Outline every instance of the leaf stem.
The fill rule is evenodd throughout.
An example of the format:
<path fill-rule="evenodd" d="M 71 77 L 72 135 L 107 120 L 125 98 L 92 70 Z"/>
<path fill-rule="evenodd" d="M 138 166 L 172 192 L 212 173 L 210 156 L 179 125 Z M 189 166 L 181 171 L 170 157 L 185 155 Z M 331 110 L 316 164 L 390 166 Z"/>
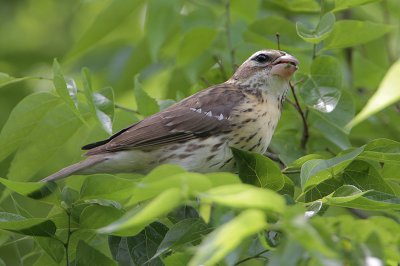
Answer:
<path fill-rule="evenodd" d="M 299 102 L 295 91 L 294 86 L 290 81 L 289 83 L 295 102 L 296 110 L 298 111 L 301 117 L 303 125 L 303 132 L 301 142 L 301 148 L 304 149 L 305 149 L 309 138 L 309 130 L 307 122 L 306 114 L 305 113 L 301 107 Z"/>
<path fill-rule="evenodd" d="M 264 250 L 258 253 L 253 256 L 249 257 L 246 258 L 241 260 L 234 264 L 236 266 L 245 262 L 252 259 L 260 258 L 264 258 L 266 259 L 265 257 L 261 256 L 263 254 L 269 251 L 270 250 L 265 249 L 267 250 Z"/>
<path fill-rule="evenodd" d="M 66 210 L 66 212 L 68 216 L 68 224 L 67 239 L 65 243 L 64 242 L 64 246 L 66 254 L 66 266 L 69 266 L 69 246 L 70 238 L 72 233 L 71 228 L 71 214 L 70 210 Z"/>

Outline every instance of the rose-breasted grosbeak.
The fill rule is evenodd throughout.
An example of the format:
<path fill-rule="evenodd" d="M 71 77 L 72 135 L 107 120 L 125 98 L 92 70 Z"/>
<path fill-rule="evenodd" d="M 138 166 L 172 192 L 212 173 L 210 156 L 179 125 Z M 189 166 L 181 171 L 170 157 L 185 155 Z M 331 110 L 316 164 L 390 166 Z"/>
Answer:
<path fill-rule="evenodd" d="M 224 171 L 234 170 L 233 156 L 230 147 L 262 153 L 266 151 L 280 116 L 282 105 L 289 87 L 289 79 L 297 69 L 298 63 L 297 59 L 283 51 L 275 50 L 262 50 L 253 54 L 239 67 L 231 78 L 225 82 L 199 92 L 177 103 L 166 109 L 120 131 L 108 139 L 87 145 L 82 148 L 86 151 L 87 159 L 67 167 L 47 177 L 42 181 L 51 181 L 74 174 L 112 173 L 129 172 L 147 172 L 159 165 L 165 163 L 179 165 L 188 170 L 201 172 Z"/>

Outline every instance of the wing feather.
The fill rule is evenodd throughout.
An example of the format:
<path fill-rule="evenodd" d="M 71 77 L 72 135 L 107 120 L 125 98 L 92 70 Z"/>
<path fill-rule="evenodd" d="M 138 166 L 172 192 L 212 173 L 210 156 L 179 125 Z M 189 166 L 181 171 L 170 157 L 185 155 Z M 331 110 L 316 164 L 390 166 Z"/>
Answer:
<path fill-rule="evenodd" d="M 112 136 L 107 140 L 101 141 L 84 146 L 83 149 L 90 149 L 85 155 L 92 155 L 109 152 L 132 149 L 143 149 L 154 148 L 163 145 L 182 142 L 197 138 L 230 131 L 231 130 L 229 118 L 232 111 L 246 96 L 240 89 L 228 84 L 221 84 L 202 91 L 189 97 L 174 105 L 127 128 L 124 129 Z"/>

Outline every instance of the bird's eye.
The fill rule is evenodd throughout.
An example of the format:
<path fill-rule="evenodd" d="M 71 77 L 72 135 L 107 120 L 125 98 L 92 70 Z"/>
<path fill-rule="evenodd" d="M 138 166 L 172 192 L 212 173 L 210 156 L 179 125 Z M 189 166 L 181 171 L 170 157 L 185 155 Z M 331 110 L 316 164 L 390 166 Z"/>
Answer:
<path fill-rule="evenodd" d="M 251 59 L 259 63 L 264 63 L 270 60 L 270 57 L 268 55 L 264 54 L 260 54 L 256 56 Z"/>

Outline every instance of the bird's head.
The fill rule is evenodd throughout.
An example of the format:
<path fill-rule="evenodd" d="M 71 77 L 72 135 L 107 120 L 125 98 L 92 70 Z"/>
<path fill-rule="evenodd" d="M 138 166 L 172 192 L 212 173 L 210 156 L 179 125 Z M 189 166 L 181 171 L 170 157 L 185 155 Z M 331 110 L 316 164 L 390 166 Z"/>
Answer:
<path fill-rule="evenodd" d="M 255 86 L 265 84 L 277 79 L 284 81 L 288 81 L 297 69 L 299 63 L 297 59 L 288 53 L 278 50 L 274 50 L 262 50 L 255 53 L 248 58 L 236 71 L 228 82 L 239 83 L 245 85 Z"/>

